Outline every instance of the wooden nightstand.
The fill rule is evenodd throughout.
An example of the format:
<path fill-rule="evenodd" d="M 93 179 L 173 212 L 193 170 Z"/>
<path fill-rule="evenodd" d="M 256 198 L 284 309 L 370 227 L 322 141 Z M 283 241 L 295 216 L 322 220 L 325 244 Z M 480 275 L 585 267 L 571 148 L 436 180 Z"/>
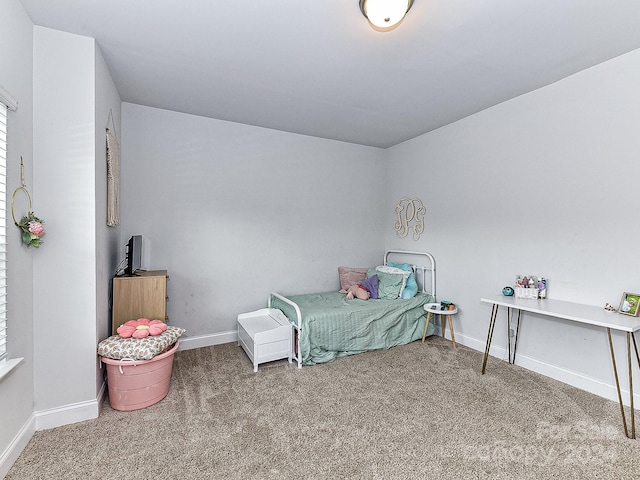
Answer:
<path fill-rule="evenodd" d="M 117 334 L 117 328 L 128 320 L 134 320 L 142 317 L 146 318 L 167 321 L 167 283 L 168 275 L 166 270 L 158 270 L 156 271 L 139 271 L 136 275 L 114 277 L 113 284 L 112 329 L 112 335 Z"/>

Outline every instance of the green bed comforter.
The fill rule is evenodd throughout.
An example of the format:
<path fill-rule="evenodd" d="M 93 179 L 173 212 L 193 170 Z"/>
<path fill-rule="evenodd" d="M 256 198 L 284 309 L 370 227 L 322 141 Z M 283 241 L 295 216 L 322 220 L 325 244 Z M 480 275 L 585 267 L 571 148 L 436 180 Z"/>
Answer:
<path fill-rule="evenodd" d="M 424 330 L 426 314 L 423 305 L 435 301 L 432 295 L 419 293 L 411 299 L 384 300 L 380 299 L 361 300 L 357 299 L 347 300 L 345 295 L 337 292 L 325 292 L 325 293 L 285 296 L 298 305 L 302 314 L 302 328 L 299 337 L 303 365 L 309 365 L 331 361 L 338 357 L 405 344 L 421 338 Z M 271 297 L 271 307 L 282 310 L 292 323 L 297 323 L 295 308 L 276 297 Z M 434 326 L 430 323 L 427 334 L 433 334 Z"/>

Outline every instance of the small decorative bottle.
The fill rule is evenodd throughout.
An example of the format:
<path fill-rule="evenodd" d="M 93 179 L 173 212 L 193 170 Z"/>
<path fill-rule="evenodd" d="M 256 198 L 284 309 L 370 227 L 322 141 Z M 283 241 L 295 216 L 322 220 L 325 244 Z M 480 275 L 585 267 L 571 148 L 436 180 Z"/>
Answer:
<path fill-rule="evenodd" d="M 545 299 L 546 297 L 547 280 L 543 277 L 538 277 L 538 298 L 541 299 Z"/>

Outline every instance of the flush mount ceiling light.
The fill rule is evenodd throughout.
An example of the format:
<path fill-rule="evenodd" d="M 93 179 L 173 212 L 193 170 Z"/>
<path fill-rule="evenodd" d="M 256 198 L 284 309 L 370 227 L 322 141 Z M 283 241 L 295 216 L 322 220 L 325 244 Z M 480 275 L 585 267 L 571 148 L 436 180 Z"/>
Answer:
<path fill-rule="evenodd" d="M 414 0 L 359 0 L 359 5 L 363 14 L 368 20 L 373 28 L 379 31 L 388 31 L 393 29 L 402 21 L 412 5 Z"/>

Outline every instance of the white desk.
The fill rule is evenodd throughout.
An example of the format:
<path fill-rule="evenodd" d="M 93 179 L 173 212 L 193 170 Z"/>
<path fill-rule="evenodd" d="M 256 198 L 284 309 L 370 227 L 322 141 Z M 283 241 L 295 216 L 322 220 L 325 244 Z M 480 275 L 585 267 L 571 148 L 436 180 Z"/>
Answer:
<path fill-rule="evenodd" d="M 634 333 L 640 331 L 640 318 L 607 311 L 603 308 L 550 299 L 535 300 L 514 298 L 500 295 L 488 298 L 481 298 L 481 302 L 493 304 L 482 368 L 482 373 L 485 373 L 491 342 L 499 307 L 503 306 L 507 308 L 507 328 L 510 328 L 512 310 L 517 310 L 517 322 L 513 352 L 511 348 L 511 342 L 509 338 L 509 363 L 514 363 L 522 311 L 544 315 L 551 318 L 559 318 L 583 324 L 592 325 L 605 328 L 607 332 L 614 374 L 625 434 L 629 438 L 635 438 L 635 425 L 632 357 L 631 356 L 631 342 L 633 345 L 638 363 L 640 367 L 640 357 Z M 626 333 L 629 390 L 631 426 L 629 432 L 625 415 L 611 334 L 611 330 L 618 330 Z"/>

